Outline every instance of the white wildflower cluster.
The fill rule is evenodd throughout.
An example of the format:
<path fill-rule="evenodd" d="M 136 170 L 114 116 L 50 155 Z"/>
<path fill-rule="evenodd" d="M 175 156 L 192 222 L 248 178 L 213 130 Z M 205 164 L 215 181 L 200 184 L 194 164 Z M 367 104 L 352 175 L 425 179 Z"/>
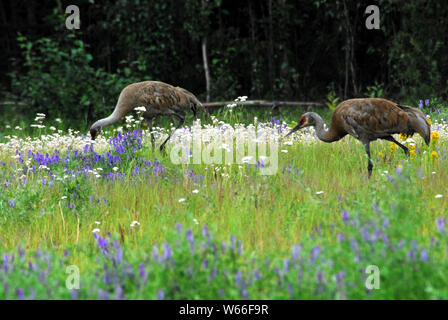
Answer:
<path fill-rule="evenodd" d="M 431 131 L 434 132 L 438 132 L 440 135 L 440 141 L 448 141 L 448 122 L 446 121 L 440 122 L 436 120 L 432 123 L 431 127 Z"/>
<path fill-rule="evenodd" d="M 228 104 L 226 106 L 227 108 L 232 109 L 238 105 L 239 103 L 247 101 L 248 96 L 240 96 L 234 100 L 234 103 Z"/>
<path fill-rule="evenodd" d="M 62 131 L 60 130 L 52 134 L 47 134 L 36 137 L 30 137 L 20 138 L 15 135 L 10 135 L 3 137 L 7 139 L 5 143 L 0 143 L 0 154 L 9 155 L 15 155 L 16 149 L 23 154 L 25 154 L 30 150 L 35 153 L 37 152 L 42 153 L 54 152 L 54 150 L 58 150 L 61 154 L 71 149 L 74 150 L 83 150 L 86 144 L 93 143 L 97 152 L 103 152 L 109 150 L 110 146 L 107 141 L 104 135 L 100 135 L 95 141 L 90 140 L 90 138 L 80 133 L 81 132 L 69 129 L 67 134 L 64 135 Z"/>
<path fill-rule="evenodd" d="M 34 121 L 38 123 L 32 124 L 29 126 L 34 127 L 41 129 L 45 128 L 45 124 L 44 126 L 43 123 L 44 119 L 45 121 L 46 115 L 42 113 L 37 113 L 35 118 Z"/>
<path fill-rule="evenodd" d="M 191 127 L 182 128 L 175 131 L 168 142 L 172 147 L 176 147 L 182 150 L 188 150 L 187 157 L 191 157 L 192 149 L 196 146 L 202 150 L 205 148 L 211 148 L 218 145 L 222 150 L 224 154 L 232 152 L 239 145 L 248 145 L 254 143 L 263 143 L 268 144 L 273 143 L 277 143 L 285 133 L 271 127 L 269 123 L 261 124 L 257 126 L 251 124 L 247 125 L 238 123 L 233 126 L 224 122 L 215 120 L 213 125 L 206 125 L 202 126 L 199 122 L 195 122 Z M 165 136 L 166 132 L 161 131 L 161 136 Z"/>

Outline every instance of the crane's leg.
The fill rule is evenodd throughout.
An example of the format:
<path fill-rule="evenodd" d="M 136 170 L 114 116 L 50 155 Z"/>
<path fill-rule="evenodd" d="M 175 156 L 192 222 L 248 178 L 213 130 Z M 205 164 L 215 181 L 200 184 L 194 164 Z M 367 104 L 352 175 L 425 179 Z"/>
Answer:
<path fill-rule="evenodd" d="M 397 141 L 391 136 L 389 136 L 382 139 L 392 142 L 396 144 L 403 149 L 406 155 L 408 156 L 410 155 L 409 150 L 408 148 Z"/>
<path fill-rule="evenodd" d="M 185 121 L 185 117 L 184 115 L 176 114 L 177 113 L 173 114 L 179 119 L 179 122 L 176 128 L 173 132 L 171 132 L 167 139 L 164 141 L 160 147 L 160 151 L 163 151 L 164 147 L 166 143 L 170 138 L 174 131 L 181 127 L 184 123 Z"/>
<path fill-rule="evenodd" d="M 372 173 L 373 165 L 372 160 L 371 162 L 370 146 L 370 142 L 366 142 L 365 144 L 364 142 L 365 149 L 368 156 L 368 177 L 370 178 Z"/>
<path fill-rule="evenodd" d="M 153 151 L 154 153 L 155 147 L 155 139 L 153 131 L 153 118 L 147 118 L 146 120 L 147 122 L 151 137 L 152 152 Z"/>

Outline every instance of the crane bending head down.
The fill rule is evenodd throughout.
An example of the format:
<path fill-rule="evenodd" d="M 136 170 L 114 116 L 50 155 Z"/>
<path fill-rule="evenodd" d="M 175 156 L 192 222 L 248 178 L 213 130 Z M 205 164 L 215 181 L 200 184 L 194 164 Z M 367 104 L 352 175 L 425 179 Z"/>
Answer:
<path fill-rule="evenodd" d="M 117 104 L 111 115 L 106 118 L 98 120 L 90 127 L 90 135 L 94 141 L 105 126 L 110 125 L 117 122 L 127 114 L 133 112 L 136 107 L 144 106 L 146 110 L 142 115 L 148 125 L 151 135 L 151 141 L 154 150 L 154 137 L 152 127 L 154 118 L 158 116 L 164 116 L 168 115 L 177 117 L 179 121 L 178 128 L 184 123 L 186 114 L 192 112 L 195 117 L 199 109 L 210 119 L 211 117 L 200 101 L 188 90 L 170 85 L 159 81 L 145 81 L 131 84 L 121 91 Z M 171 135 L 162 143 L 160 147 L 161 151 Z"/>

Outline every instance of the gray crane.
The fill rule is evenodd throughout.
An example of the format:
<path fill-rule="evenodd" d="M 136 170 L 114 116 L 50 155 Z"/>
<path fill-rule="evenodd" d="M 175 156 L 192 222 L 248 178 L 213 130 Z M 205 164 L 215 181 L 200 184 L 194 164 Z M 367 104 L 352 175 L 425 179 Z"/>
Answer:
<path fill-rule="evenodd" d="M 156 116 L 172 115 L 178 118 L 179 121 L 176 130 L 183 125 L 185 121 L 185 117 L 188 112 L 192 112 L 196 118 L 197 111 L 201 109 L 209 118 L 210 116 L 199 100 L 190 92 L 185 89 L 157 81 L 145 81 L 127 85 L 121 92 L 118 101 L 112 114 L 106 118 L 97 121 L 91 126 L 90 131 L 91 137 L 94 141 L 104 127 L 115 123 L 131 112 L 137 107 L 145 106 L 146 110 L 142 115 L 146 121 L 150 131 L 152 148 L 155 149 L 155 139 L 153 133 L 153 121 Z M 165 145 L 172 135 L 172 132 L 165 141 L 160 145 L 160 150 L 163 150 Z"/>
<path fill-rule="evenodd" d="M 370 153 L 370 142 L 378 139 L 382 139 L 393 142 L 402 148 L 407 155 L 409 155 L 409 151 L 407 147 L 395 140 L 392 134 L 402 133 L 411 136 L 416 132 L 422 136 L 426 144 L 430 145 L 431 133 L 430 125 L 421 111 L 412 107 L 400 105 L 388 100 L 380 98 L 362 98 L 346 100 L 342 102 L 336 107 L 332 116 L 331 124 L 329 129 L 325 129 L 323 120 L 319 115 L 313 112 L 308 112 L 302 115 L 298 123 L 285 137 L 300 129 L 310 126 L 314 126 L 316 131 L 317 137 L 322 141 L 330 143 L 341 139 L 348 134 L 354 137 L 363 143 L 368 157 L 368 175 L 371 176 L 373 166 Z"/>

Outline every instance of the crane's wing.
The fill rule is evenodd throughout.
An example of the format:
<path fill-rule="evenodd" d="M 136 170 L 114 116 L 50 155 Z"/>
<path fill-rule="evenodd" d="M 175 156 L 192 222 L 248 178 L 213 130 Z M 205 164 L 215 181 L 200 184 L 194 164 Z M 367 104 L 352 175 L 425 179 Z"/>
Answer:
<path fill-rule="evenodd" d="M 172 86 L 168 84 L 162 82 L 154 81 L 143 82 L 137 95 L 139 99 L 139 103 L 143 105 L 148 106 L 159 108 L 168 108 L 176 105 L 180 103 L 180 97 L 177 90 Z"/>
<path fill-rule="evenodd" d="M 396 104 L 385 99 L 366 98 L 368 99 L 353 99 L 345 101 L 336 108 L 334 116 L 339 118 L 346 131 L 353 136 L 361 140 L 373 140 L 386 137 L 392 134 L 399 133 L 405 133 L 410 134 L 408 127 L 409 118 L 406 112 L 396 106 Z"/>

